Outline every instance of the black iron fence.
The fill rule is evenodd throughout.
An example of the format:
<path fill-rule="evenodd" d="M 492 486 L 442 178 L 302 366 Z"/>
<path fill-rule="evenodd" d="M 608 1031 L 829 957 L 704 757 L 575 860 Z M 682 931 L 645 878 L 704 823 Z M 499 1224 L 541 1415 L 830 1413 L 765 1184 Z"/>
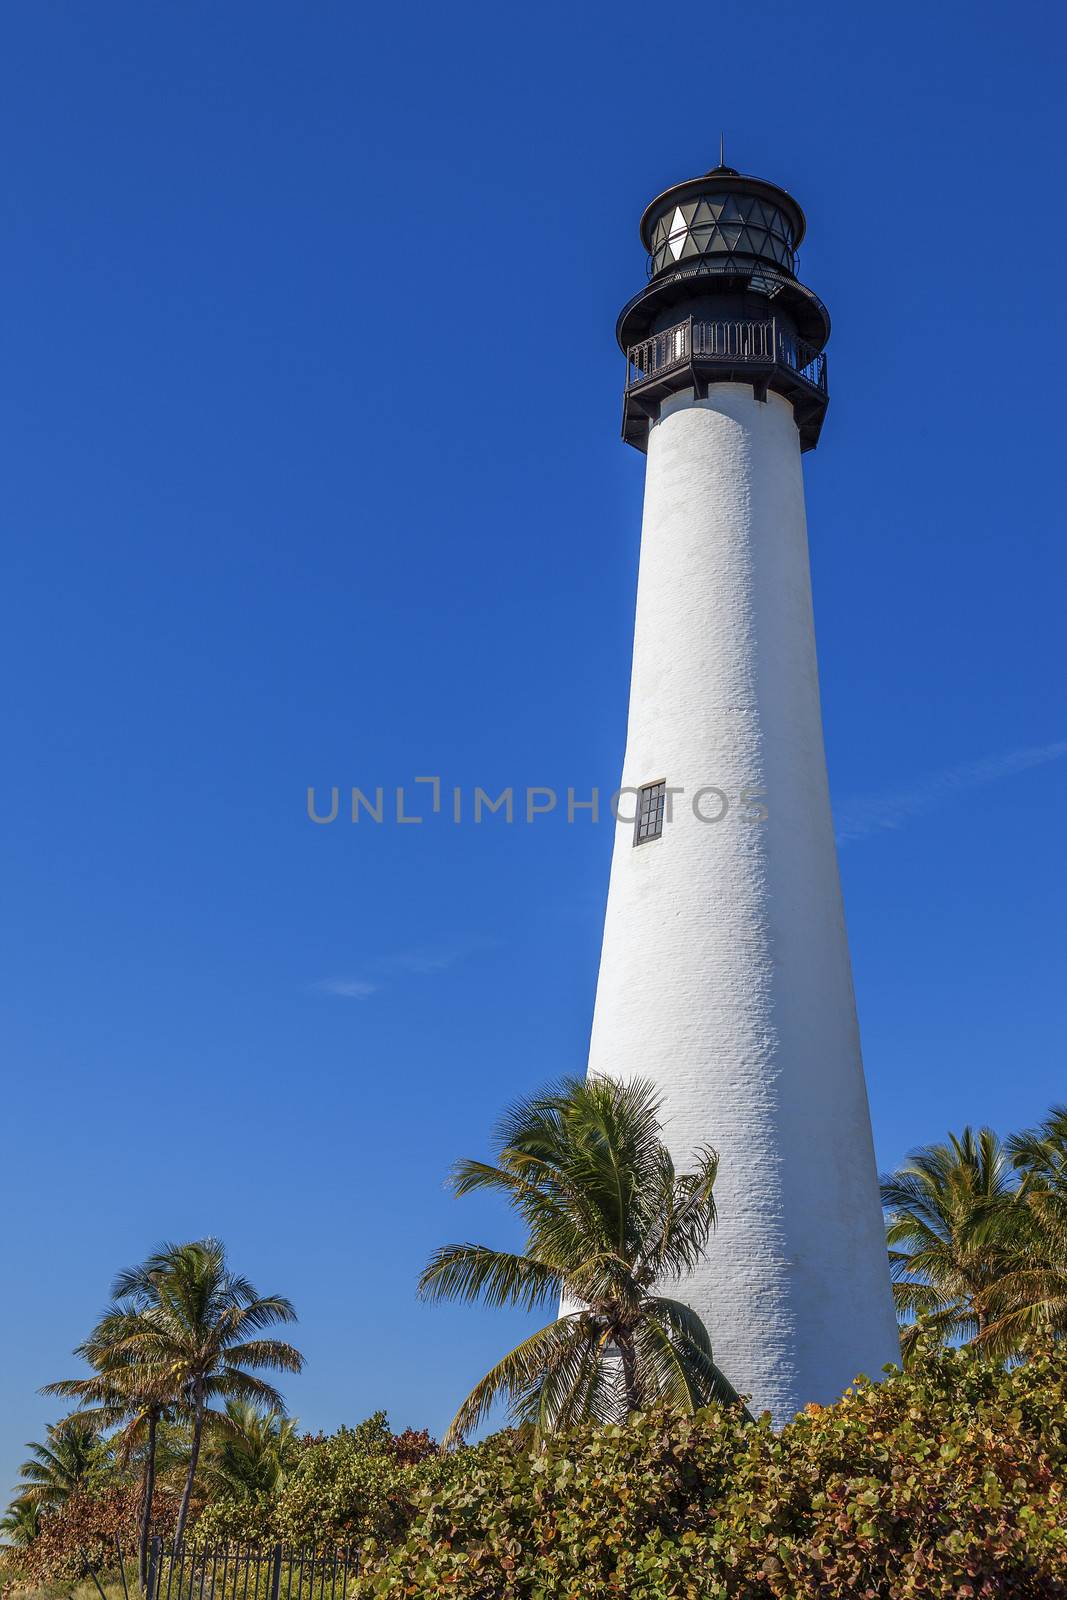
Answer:
<path fill-rule="evenodd" d="M 826 392 L 826 355 L 778 327 L 775 319 L 707 322 L 689 318 L 631 347 L 628 352 L 626 385 L 628 390 L 692 360 L 738 365 L 780 363 L 815 388 Z"/>
<path fill-rule="evenodd" d="M 353 1547 L 294 1547 L 281 1544 L 270 1546 L 231 1544 L 199 1548 L 188 1541 L 179 1549 L 166 1546 L 157 1538 L 150 1549 L 146 1600 L 345 1600 L 348 1585 L 358 1569 L 358 1553 Z"/>
<path fill-rule="evenodd" d="M 219 1545 L 202 1545 L 189 1536 L 180 1548 L 157 1537 L 150 1542 L 144 1591 L 136 1580 L 137 1557 L 115 1540 L 118 1583 L 126 1600 L 163 1600 L 345 1600 L 358 1568 L 358 1549 L 353 1546 L 291 1546 L 233 1542 Z M 92 1578 L 103 1600 L 108 1600 L 100 1580 L 105 1574 L 87 1565 L 87 1575 Z"/>

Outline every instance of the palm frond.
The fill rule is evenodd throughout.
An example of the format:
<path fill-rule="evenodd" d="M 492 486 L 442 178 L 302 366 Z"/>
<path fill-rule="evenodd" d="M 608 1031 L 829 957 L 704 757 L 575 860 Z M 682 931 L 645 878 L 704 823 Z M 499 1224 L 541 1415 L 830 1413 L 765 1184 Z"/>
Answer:
<path fill-rule="evenodd" d="M 294 1346 L 284 1341 L 273 1339 L 254 1339 L 228 1345 L 225 1349 L 224 1358 L 227 1367 L 243 1366 L 296 1373 L 302 1372 L 304 1362 L 303 1355 Z"/>
<path fill-rule="evenodd" d="M 527 1255 L 496 1250 L 470 1243 L 443 1247 L 436 1252 L 420 1277 L 418 1287 L 419 1297 L 429 1301 L 456 1300 L 476 1301 L 482 1297 L 489 1306 L 515 1305 L 530 1311 L 553 1297 L 558 1299 L 562 1285 L 560 1272 Z"/>
<path fill-rule="evenodd" d="M 204 1391 L 209 1400 L 215 1398 L 242 1400 L 284 1413 L 285 1403 L 279 1391 L 267 1381 L 237 1367 L 225 1367 L 204 1380 Z"/>
<path fill-rule="evenodd" d="M 514 1416 L 538 1434 L 579 1416 L 616 1419 L 641 1402 L 646 1372 L 653 1392 L 691 1410 L 697 1394 L 734 1397 L 735 1392 L 713 1361 L 705 1332 L 689 1308 L 648 1295 L 655 1284 L 685 1275 L 702 1258 L 716 1217 L 713 1191 L 719 1159 L 711 1148 L 696 1152 L 694 1171 L 680 1174 L 660 1134 L 658 1091 L 647 1080 L 566 1079 L 511 1107 L 494 1133 L 495 1163 L 466 1160 L 453 1167 L 451 1183 L 457 1196 L 481 1190 L 501 1193 L 527 1227 L 525 1247 L 512 1253 L 473 1243 L 446 1246 L 434 1254 L 419 1280 L 424 1299 L 465 1299 L 530 1308 L 561 1293 L 565 1307 L 580 1306 L 506 1356 L 467 1397 L 450 1432 L 453 1440 L 476 1425 L 492 1402 L 506 1394 Z"/>
<path fill-rule="evenodd" d="M 650 1300 L 648 1325 L 657 1328 L 670 1343 L 673 1355 L 681 1365 L 690 1392 L 699 1406 L 714 1400 L 726 1404 L 743 1405 L 740 1395 L 715 1361 L 710 1338 L 706 1326 L 693 1308 L 673 1298 L 659 1296 Z"/>
<path fill-rule="evenodd" d="M 497 1400 L 505 1397 L 521 1401 L 540 1377 L 551 1368 L 553 1355 L 559 1345 L 575 1345 L 588 1339 L 581 1313 L 556 1320 L 535 1332 L 499 1361 L 474 1388 L 459 1407 L 443 1441 L 446 1446 L 461 1442 L 484 1418 Z"/>

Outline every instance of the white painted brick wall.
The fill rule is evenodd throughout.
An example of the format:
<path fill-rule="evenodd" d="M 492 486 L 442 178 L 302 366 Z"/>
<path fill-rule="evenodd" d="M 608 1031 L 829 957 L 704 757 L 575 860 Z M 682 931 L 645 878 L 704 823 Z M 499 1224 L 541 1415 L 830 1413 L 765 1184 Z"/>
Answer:
<path fill-rule="evenodd" d="M 618 823 L 590 1052 L 590 1071 L 651 1077 L 665 1090 L 668 1141 L 680 1167 L 702 1143 L 720 1151 L 719 1224 L 705 1263 L 678 1292 L 707 1320 L 718 1360 L 733 1382 L 781 1425 L 808 1401 L 833 1401 L 861 1369 L 875 1376 L 897 1350 L 823 749 L 799 440 L 789 403 L 774 394 L 761 404 L 744 385 L 719 385 L 704 402 L 677 396 L 650 432 L 624 784 L 718 785 L 732 804 L 720 823 L 701 824 L 684 797 L 660 840 L 634 848 L 632 823 Z M 745 785 L 763 790 L 769 818 L 761 825 L 739 815 L 736 800 Z"/>

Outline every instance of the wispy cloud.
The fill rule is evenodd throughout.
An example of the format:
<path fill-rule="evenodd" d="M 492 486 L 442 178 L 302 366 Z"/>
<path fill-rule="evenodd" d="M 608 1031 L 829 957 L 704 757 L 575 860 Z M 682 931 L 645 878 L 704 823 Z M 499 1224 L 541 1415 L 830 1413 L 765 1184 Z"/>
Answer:
<path fill-rule="evenodd" d="M 1067 756 L 1067 741 L 1058 741 L 1043 746 L 1023 748 L 1009 753 L 955 766 L 930 774 L 899 790 L 845 799 L 835 810 L 838 843 L 844 844 L 861 840 L 881 831 L 896 831 L 914 817 L 935 809 L 963 793 Z"/>
<path fill-rule="evenodd" d="M 443 972 L 457 965 L 482 950 L 493 948 L 495 941 L 487 938 L 472 938 L 404 951 L 387 960 L 383 965 L 419 975 L 428 975 Z"/>
<path fill-rule="evenodd" d="M 317 992 L 350 999 L 365 999 L 377 992 L 382 986 L 378 983 L 360 978 L 337 978 L 322 980 L 312 986 Z"/>
<path fill-rule="evenodd" d="M 432 976 L 451 969 L 479 951 L 493 948 L 496 941 L 486 938 L 472 938 L 415 948 L 379 958 L 369 964 L 373 977 L 358 976 L 323 979 L 311 985 L 314 992 L 342 998 L 363 1000 L 387 987 L 387 980 L 398 975 Z"/>

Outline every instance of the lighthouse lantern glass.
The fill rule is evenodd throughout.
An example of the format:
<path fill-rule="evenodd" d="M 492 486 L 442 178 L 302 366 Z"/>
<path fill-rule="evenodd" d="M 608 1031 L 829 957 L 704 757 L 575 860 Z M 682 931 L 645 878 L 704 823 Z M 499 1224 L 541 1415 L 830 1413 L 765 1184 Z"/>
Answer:
<path fill-rule="evenodd" d="M 792 226 L 782 210 L 770 202 L 749 194 L 716 193 L 667 207 L 652 230 L 650 266 L 653 276 L 682 260 L 696 257 L 739 254 L 760 257 L 793 272 L 795 243 Z"/>

